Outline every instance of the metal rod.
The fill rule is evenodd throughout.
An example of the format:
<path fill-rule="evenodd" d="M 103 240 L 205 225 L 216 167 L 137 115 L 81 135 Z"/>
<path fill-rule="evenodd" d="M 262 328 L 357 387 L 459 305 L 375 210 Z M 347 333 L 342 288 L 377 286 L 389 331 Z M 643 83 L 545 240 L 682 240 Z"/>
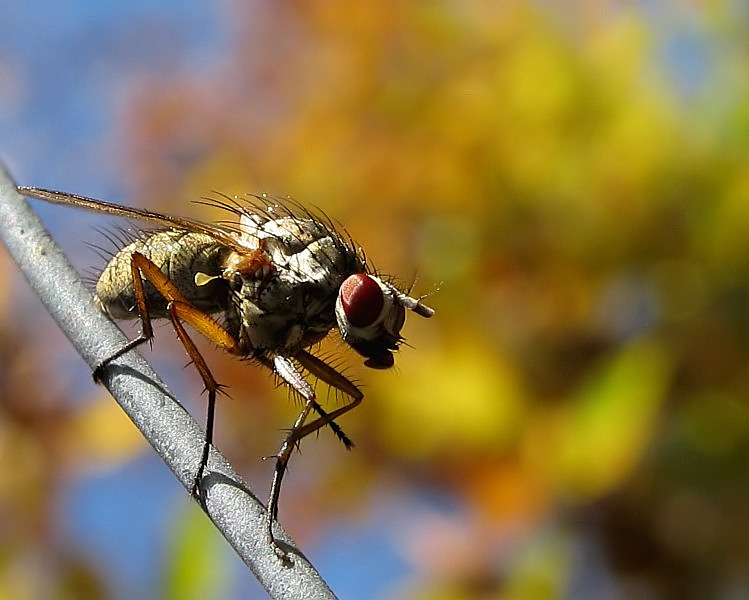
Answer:
<path fill-rule="evenodd" d="M 95 306 L 92 296 L 18 191 L 4 168 L 0 164 L 0 237 L 37 295 L 86 363 L 92 368 L 128 341 L 120 330 Z M 311 564 L 293 545 L 287 534 L 279 526 L 275 530 L 276 537 L 289 552 L 289 561 L 281 561 L 267 540 L 265 529 L 265 509 L 221 454 L 212 448 L 202 494 L 204 510 L 273 599 L 335 599 L 334 595 Z M 138 352 L 129 352 L 109 365 L 104 376 L 104 384 L 188 492 L 200 462 L 204 432 L 192 417 L 168 391 L 166 387 Z"/>

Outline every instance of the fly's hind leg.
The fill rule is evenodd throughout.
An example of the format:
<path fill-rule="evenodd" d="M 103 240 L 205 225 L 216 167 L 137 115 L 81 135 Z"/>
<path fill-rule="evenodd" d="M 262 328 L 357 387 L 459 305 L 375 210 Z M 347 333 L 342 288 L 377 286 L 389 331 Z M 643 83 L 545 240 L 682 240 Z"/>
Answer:
<path fill-rule="evenodd" d="M 96 382 L 100 382 L 103 370 L 109 363 L 153 338 L 153 331 L 143 279 L 147 279 L 167 302 L 178 301 L 190 304 L 179 289 L 159 267 L 144 255 L 138 252 L 133 252 L 131 259 L 130 268 L 137 313 L 141 321 L 141 333 L 110 356 L 101 361 L 95 368 L 93 372 L 93 377 Z"/>
<path fill-rule="evenodd" d="M 216 395 L 221 389 L 221 385 L 217 383 L 202 356 L 183 326 L 182 322 L 188 323 L 200 333 L 223 349 L 234 354 L 243 354 L 238 341 L 225 329 L 210 316 L 192 305 L 163 271 L 154 263 L 142 254 L 135 251 L 132 256 L 131 267 L 136 305 L 142 324 L 142 333 L 98 365 L 94 371 L 94 377 L 98 382 L 101 378 L 102 370 L 108 363 L 154 337 L 149 314 L 143 279 L 147 279 L 167 302 L 167 308 L 171 322 L 178 337 L 201 377 L 208 395 L 208 405 L 206 423 L 206 433 L 199 467 L 191 489 L 193 495 L 198 496 L 199 483 L 203 476 L 212 442 Z"/>
<path fill-rule="evenodd" d="M 111 355 L 104 359 L 95 366 L 92 376 L 95 382 L 101 383 L 104 368 L 111 362 L 153 338 L 153 332 L 141 270 L 149 281 L 158 276 L 151 272 L 151 266 L 165 279 L 164 285 L 172 284 L 174 291 L 181 296 L 181 294 L 173 284 L 154 263 L 138 252 L 133 254 L 130 267 L 137 313 L 141 321 L 141 331 L 138 337 L 131 340 Z"/>
<path fill-rule="evenodd" d="M 285 556 L 285 552 L 278 546 L 273 535 L 272 523 L 277 517 L 281 483 L 293 450 L 303 438 L 328 424 L 349 449 L 353 445 L 333 421 L 352 409 L 361 402 L 363 395 L 357 387 L 337 371 L 321 360 L 305 351 L 301 351 L 294 358 L 309 372 L 350 397 L 348 403 L 328 413 L 321 408 L 317 401 L 315 392 L 290 359 L 282 356 L 275 356 L 273 362 L 276 372 L 294 389 L 304 398 L 305 404 L 292 427 L 289 431 L 276 457 L 276 464 L 268 503 L 266 527 L 269 541 L 280 557 Z M 320 415 L 310 423 L 305 422 L 313 410 Z"/>

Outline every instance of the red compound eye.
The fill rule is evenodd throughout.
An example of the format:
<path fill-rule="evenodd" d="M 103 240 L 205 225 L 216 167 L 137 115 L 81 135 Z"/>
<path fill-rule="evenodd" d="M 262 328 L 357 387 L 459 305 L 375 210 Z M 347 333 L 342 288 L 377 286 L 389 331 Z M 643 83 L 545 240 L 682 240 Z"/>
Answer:
<path fill-rule="evenodd" d="M 372 324 L 381 314 L 384 304 L 383 292 L 377 282 L 366 274 L 360 273 L 349 276 L 341 285 L 339 293 L 344 312 L 350 323 L 355 327 L 365 327 Z"/>

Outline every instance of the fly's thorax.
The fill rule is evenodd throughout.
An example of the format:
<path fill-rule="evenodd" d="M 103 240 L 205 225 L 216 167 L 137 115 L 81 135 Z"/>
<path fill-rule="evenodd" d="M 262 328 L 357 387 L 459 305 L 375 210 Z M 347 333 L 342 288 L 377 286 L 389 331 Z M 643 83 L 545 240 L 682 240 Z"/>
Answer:
<path fill-rule="evenodd" d="M 298 266 L 306 269 L 277 266 L 264 277 L 235 276 L 232 281 L 231 304 L 235 316 L 228 315 L 229 321 L 237 319 L 241 324 L 241 337 L 244 344 L 255 349 L 291 353 L 314 344 L 327 334 L 335 325 L 335 299 L 342 277 L 336 274 L 326 277 L 321 276 L 321 268 L 318 262 L 290 261 Z"/>
<path fill-rule="evenodd" d="M 240 218 L 240 239 L 250 247 L 263 246 L 274 260 L 282 261 L 284 257 L 301 252 L 316 240 L 338 235 L 319 221 L 289 216 L 272 219 L 265 215 L 256 213 L 243 213 Z"/>
<path fill-rule="evenodd" d="M 96 284 L 96 299 L 98 304 L 115 318 L 137 318 L 133 288 L 132 257 L 135 252 L 142 254 L 156 265 L 179 289 L 194 306 L 208 313 L 214 313 L 223 309 L 226 296 L 225 282 L 220 280 L 221 271 L 220 266 L 226 250 L 209 235 L 179 230 L 163 230 L 134 241 L 114 255 L 102 272 Z M 144 279 L 146 300 L 152 317 L 167 317 L 167 302 L 148 281 Z M 196 273 L 203 273 L 211 282 L 201 285 L 196 284 Z"/>
<path fill-rule="evenodd" d="M 231 282 L 233 314 L 227 318 L 241 321 L 241 336 L 243 343 L 255 349 L 291 353 L 316 343 L 335 326 L 335 303 L 339 287 L 345 278 L 363 266 L 356 251 L 327 226 L 311 219 L 282 218 L 274 220 L 264 220 L 255 216 L 243 216 L 241 242 L 251 250 L 262 250 L 269 258 L 273 268 L 261 275 L 239 271 L 225 272 L 224 277 Z"/>
<path fill-rule="evenodd" d="M 336 276 L 344 278 L 349 274 L 363 268 L 362 259 L 350 242 L 342 238 L 340 234 L 328 224 L 314 219 L 297 218 L 290 216 L 272 219 L 256 214 L 243 214 L 240 220 L 240 242 L 251 249 L 263 249 L 275 266 L 296 274 L 298 281 L 313 280 L 319 280 Z"/>

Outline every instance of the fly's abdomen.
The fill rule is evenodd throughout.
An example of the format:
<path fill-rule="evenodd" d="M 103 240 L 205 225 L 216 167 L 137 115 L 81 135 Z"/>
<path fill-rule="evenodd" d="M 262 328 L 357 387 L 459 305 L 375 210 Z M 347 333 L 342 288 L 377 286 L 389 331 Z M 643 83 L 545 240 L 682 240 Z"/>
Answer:
<path fill-rule="evenodd" d="M 200 286 L 195 283 L 195 273 L 203 273 L 211 278 L 221 276 L 219 263 L 221 248 L 211 236 L 200 233 L 170 230 L 155 233 L 133 242 L 115 254 L 101 274 L 96 285 L 96 299 L 100 306 L 113 317 L 123 319 L 139 317 L 134 309 L 135 302 L 131 264 L 133 253 L 137 252 L 143 254 L 161 269 L 195 307 L 209 313 L 217 312 L 223 309 L 222 301 L 226 295 L 216 288 L 225 283 L 218 279 Z M 167 317 L 167 302 L 144 277 L 145 293 L 150 314 L 155 318 Z"/>

